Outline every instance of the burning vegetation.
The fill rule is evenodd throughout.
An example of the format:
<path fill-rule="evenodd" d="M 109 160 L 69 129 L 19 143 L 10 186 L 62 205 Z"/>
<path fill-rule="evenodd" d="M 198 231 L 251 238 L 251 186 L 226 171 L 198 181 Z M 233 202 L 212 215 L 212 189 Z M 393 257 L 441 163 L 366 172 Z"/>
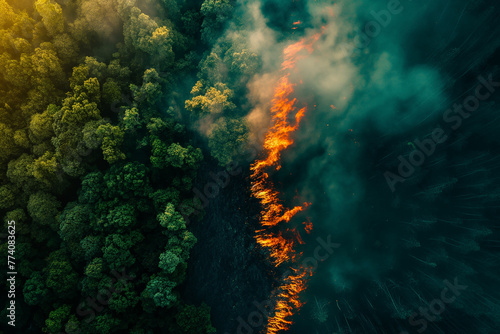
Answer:
<path fill-rule="evenodd" d="M 284 58 L 281 69 L 283 74 L 276 85 L 272 102 L 271 112 L 273 124 L 266 134 L 264 144 L 265 156 L 251 165 L 252 195 L 259 200 L 262 207 L 260 218 L 261 228 L 257 230 L 255 238 L 260 246 L 269 251 L 269 260 L 277 267 L 281 265 L 296 263 L 302 254 L 296 251 L 296 243 L 302 244 L 303 242 L 296 228 L 292 228 L 286 225 L 296 214 L 308 207 L 308 202 L 290 209 L 285 207 L 279 197 L 279 193 L 275 188 L 266 170 L 270 169 L 279 170 L 281 153 L 293 143 L 292 135 L 298 128 L 307 108 L 303 107 L 299 109 L 297 99 L 293 97 L 295 84 L 291 82 L 290 75 L 298 60 L 304 58 L 313 51 L 313 45 L 320 37 L 319 33 L 309 38 L 305 38 L 287 47 L 283 52 Z M 292 269 L 284 277 L 272 297 L 275 302 L 273 314 L 269 318 L 267 329 L 268 334 L 288 329 L 292 323 L 291 316 L 304 305 L 299 299 L 300 292 L 306 289 L 308 278 L 313 274 L 306 268 Z M 305 230 L 309 233 L 312 229 L 312 223 L 307 221 Z"/>

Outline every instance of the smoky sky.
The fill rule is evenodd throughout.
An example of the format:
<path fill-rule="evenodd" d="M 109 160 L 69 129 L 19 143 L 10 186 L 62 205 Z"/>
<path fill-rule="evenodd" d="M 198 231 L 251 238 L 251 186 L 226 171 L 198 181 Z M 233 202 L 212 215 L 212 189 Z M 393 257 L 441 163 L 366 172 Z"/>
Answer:
<path fill-rule="evenodd" d="M 280 1 L 272 0 L 252 6 L 254 13 L 250 36 L 257 36 L 262 29 L 268 32 L 254 46 L 264 60 L 264 68 L 269 74 L 267 82 L 272 82 L 273 68 L 276 72 L 282 46 L 324 29 L 313 53 L 298 63 L 292 78 L 303 81 L 295 88 L 299 103 L 308 107 L 304 121 L 295 136 L 295 144 L 282 155 L 282 170 L 272 175 L 289 205 L 298 199 L 313 203 L 300 218 L 309 217 L 314 225 L 314 233 L 305 237 L 304 255 L 310 257 L 318 243 L 315 238 L 328 236 L 341 245 L 331 257 L 320 263 L 303 298 L 306 303 L 289 333 L 416 333 L 424 330 L 429 333 L 493 333 L 498 326 L 499 296 L 497 285 L 498 246 L 499 152 L 498 131 L 500 127 L 497 105 L 500 93 L 494 91 L 456 130 L 443 120 L 443 113 L 472 94 L 479 83 L 478 77 L 490 75 L 500 82 L 499 61 L 500 30 L 496 21 L 499 16 L 499 6 L 493 1 L 400 1 L 397 14 L 385 16 L 392 1 Z M 401 156 L 406 159 L 416 148 L 415 143 L 431 137 L 434 129 L 442 129 L 446 137 L 414 172 L 391 191 L 383 174 L 388 171 L 397 174 Z M 455 279 L 468 287 L 436 317 L 431 313 L 430 320 L 419 314 L 419 308 L 428 308 L 450 281 Z M 250 86 L 254 110 L 265 104 L 267 95 L 255 93 L 262 84 Z M 299 29 L 291 30 L 292 22 L 303 21 Z M 259 49 L 259 45 L 275 46 Z M 367 26 L 371 37 L 366 38 Z"/>

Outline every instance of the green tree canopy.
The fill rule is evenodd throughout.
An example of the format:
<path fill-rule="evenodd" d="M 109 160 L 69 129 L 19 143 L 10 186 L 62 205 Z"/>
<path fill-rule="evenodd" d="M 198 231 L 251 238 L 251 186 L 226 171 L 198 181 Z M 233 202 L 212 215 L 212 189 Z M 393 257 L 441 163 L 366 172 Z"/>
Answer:
<path fill-rule="evenodd" d="M 198 114 L 202 116 L 209 114 L 227 114 L 234 110 L 237 107 L 231 101 L 233 94 L 232 90 L 228 89 L 226 85 L 221 83 L 218 83 L 213 87 L 206 88 L 202 81 L 198 81 L 191 91 L 193 98 L 185 102 L 186 109 L 196 115 Z"/>
<path fill-rule="evenodd" d="M 152 277 L 147 284 L 146 289 L 141 293 L 141 298 L 146 305 L 148 301 L 152 301 L 156 306 L 161 307 L 165 307 L 170 308 L 177 302 L 178 298 L 177 294 L 172 290 L 176 285 L 176 283 L 170 281 L 166 278 L 159 276 L 157 277 Z"/>
<path fill-rule="evenodd" d="M 248 137 L 248 129 L 243 119 L 220 118 L 214 125 L 213 129 L 209 137 L 209 148 L 210 146 L 212 156 L 218 160 L 221 166 L 225 166 L 230 162 L 237 158 L 238 153 L 241 153 L 242 148 L 247 143 Z"/>
<path fill-rule="evenodd" d="M 54 1 L 50 0 L 36 0 L 35 5 L 36 11 L 41 15 L 43 23 L 49 34 L 53 36 L 62 33 L 64 30 L 64 20 L 63 16 L 62 9 L 59 4 Z"/>
<path fill-rule="evenodd" d="M 52 334 L 57 334 L 61 332 L 65 323 L 66 323 L 69 317 L 71 309 L 70 305 L 64 305 L 50 312 L 49 317 L 45 322 L 44 332 Z"/>
<path fill-rule="evenodd" d="M 23 293 L 24 299 L 28 305 L 38 305 L 44 302 L 49 294 L 49 292 L 45 285 L 45 281 L 42 276 L 41 272 L 33 272 L 29 278 L 24 285 L 23 289 Z"/>
<path fill-rule="evenodd" d="M 230 0 L 205 0 L 201 7 L 201 13 L 204 17 L 202 25 L 202 39 L 207 42 L 210 43 L 216 42 L 215 41 L 222 30 L 227 20 L 232 16 L 233 10 L 233 5 Z"/>
<path fill-rule="evenodd" d="M 182 333 L 197 334 L 201 334 L 214 333 L 216 332 L 215 328 L 211 325 L 210 316 L 210 307 L 202 302 L 201 306 L 197 307 L 193 305 L 184 305 L 180 307 L 178 312 L 175 317 L 177 323 L 181 329 Z"/>
<path fill-rule="evenodd" d="M 27 208 L 29 214 L 35 222 L 40 224 L 49 226 L 55 230 L 57 230 L 56 224 L 61 204 L 55 197 L 49 193 L 40 191 L 35 193 L 30 196 Z"/>

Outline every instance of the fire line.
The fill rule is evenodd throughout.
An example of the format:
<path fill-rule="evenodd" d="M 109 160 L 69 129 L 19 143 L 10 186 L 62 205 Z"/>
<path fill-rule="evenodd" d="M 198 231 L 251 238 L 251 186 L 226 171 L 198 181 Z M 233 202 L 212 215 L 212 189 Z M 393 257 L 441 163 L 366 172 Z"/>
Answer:
<path fill-rule="evenodd" d="M 271 167 L 278 171 L 281 167 L 280 162 L 281 153 L 293 143 L 291 136 L 298 128 L 300 123 L 306 112 L 306 107 L 300 108 L 296 107 L 297 99 L 292 97 L 295 85 L 290 81 L 290 74 L 299 60 L 304 58 L 313 51 L 313 45 L 322 34 L 318 33 L 286 47 L 283 52 L 284 59 L 281 68 L 282 75 L 275 88 L 271 109 L 273 124 L 266 134 L 264 142 L 264 158 L 253 163 L 251 167 L 252 195 L 259 200 L 262 208 L 260 215 L 260 222 L 261 228 L 256 231 L 255 237 L 259 245 L 269 251 L 270 261 L 277 267 L 284 264 L 296 263 L 302 254 L 296 252 L 295 247 L 297 243 L 302 244 L 303 242 L 298 231 L 294 228 L 287 227 L 286 224 L 299 212 L 305 209 L 310 204 L 306 203 L 289 209 L 284 206 L 279 198 L 279 194 L 265 170 Z M 295 312 L 299 310 L 303 304 L 299 299 L 299 293 L 306 289 L 308 280 L 312 273 L 305 268 L 297 269 L 291 268 L 290 273 L 283 278 L 278 288 L 274 290 L 272 298 L 275 302 L 274 309 L 269 318 L 266 330 L 266 334 L 272 334 L 289 329 L 292 324 L 291 318 Z M 307 234 L 312 230 L 312 222 L 305 223 Z M 294 125 L 290 120 L 291 115 L 294 119 Z"/>

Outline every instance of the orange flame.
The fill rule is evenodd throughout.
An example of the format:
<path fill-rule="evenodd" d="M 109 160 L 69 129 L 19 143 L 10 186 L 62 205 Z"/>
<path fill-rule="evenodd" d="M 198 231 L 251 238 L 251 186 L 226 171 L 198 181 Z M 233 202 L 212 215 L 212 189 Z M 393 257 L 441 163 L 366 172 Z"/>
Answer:
<path fill-rule="evenodd" d="M 298 60 L 305 58 L 308 55 L 303 53 L 305 49 L 309 54 L 312 53 L 314 44 L 320 37 L 322 33 L 318 33 L 312 36 L 311 36 L 309 40 L 303 39 L 300 41 L 287 47 L 283 52 L 285 57 L 285 59 L 282 64 L 282 70 L 287 70 L 294 68 Z M 293 93 L 293 85 L 291 85 L 291 89 Z M 286 74 L 285 77 L 289 77 Z M 285 81 L 288 83 L 288 80 Z"/>
<path fill-rule="evenodd" d="M 313 225 L 311 221 L 310 222 L 309 218 L 307 222 L 303 222 L 303 223 L 305 226 L 305 230 L 308 234 L 311 233 L 312 229 L 313 229 Z"/>
<path fill-rule="evenodd" d="M 286 263 L 296 262 L 302 254 L 296 252 L 295 245 L 304 243 L 298 231 L 294 229 L 288 228 L 283 232 L 275 232 L 276 228 L 280 223 L 286 224 L 299 212 L 305 209 L 310 204 L 306 203 L 289 209 L 284 207 L 279 198 L 279 192 L 275 189 L 265 170 L 271 167 L 278 171 L 281 167 L 279 163 L 282 151 L 294 143 L 291 136 L 298 128 L 300 123 L 306 112 L 306 106 L 300 109 L 296 107 L 297 99 L 292 97 L 295 85 L 290 82 L 290 70 L 294 68 L 298 60 L 305 57 L 313 51 L 313 45 L 322 35 L 318 33 L 307 39 L 302 40 L 285 48 L 283 52 L 284 58 L 281 68 L 284 73 L 276 85 L 272 102 L 271 112 L 273 125 L 266 134 L 264 144 L 265 158 L 257 161 L 251 165 L 252 195 L 259 200 L 262 207 L 260 218 L 261 229 L 257 231 L 255 238 L 260 246 L 268 250 L 271 262 L 276 266 Z M 269 318 L 267 326 L 267 334 L 274 334 L 280 331 L 289 329 L 292 323 L 290 318 L 303 305 L 298 296 L 306 287 L 308 278 L 312 273 L 305 270 L 301 271 L 292 268 L 292 272 L 284 278 L 280 285 L 273 293 L 275 304 L 274 312 Z M 310 222 L 305 226 L 308 233 L 312 230 L 312 223 Z M 289 119 L 292 114 L 294 119 L 293 125 Z"/>
<path fill-rule="evenodd" d="M 277 300 L 273 317 L 269 318 L 267 329 L 267 333 L 276 333 L 280 331 L 288 330 L 292 324 L 292 322 L 289 318 L 292 314 L 302 306 L 302 304 L 298 298 L 298 294 L 306 288 L 309 272 L 305 270 L 301 272 L 292 268 L 293 273 L 284 279 L 284 281 L 275 293 Z"/>

